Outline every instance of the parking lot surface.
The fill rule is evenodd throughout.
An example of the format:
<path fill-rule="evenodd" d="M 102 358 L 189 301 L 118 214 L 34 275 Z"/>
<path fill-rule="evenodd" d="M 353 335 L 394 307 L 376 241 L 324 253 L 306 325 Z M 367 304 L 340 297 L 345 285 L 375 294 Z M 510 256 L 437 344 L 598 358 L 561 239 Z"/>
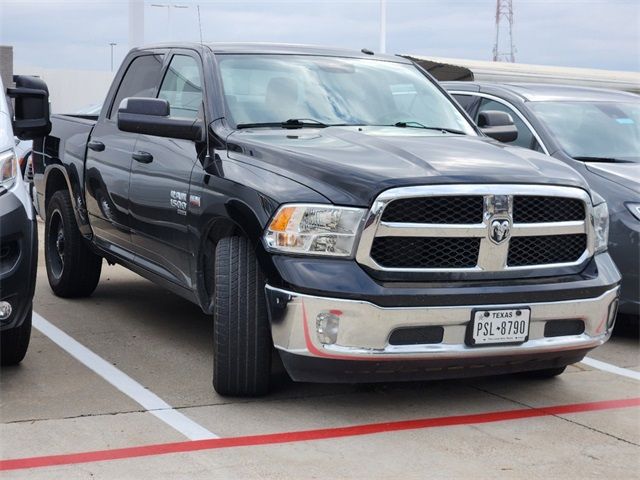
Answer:
<path fill-rule="evenodd" d="M 101 281 L 92 298 L 75 300 L 57 299 L 49 290 L 41 251 L 34 307 L 34 328 L 29 352 L 20 366 L 2 369 L 0 380 L 0 469 L 2 478 L 133 478 L 603 478 L 638 478 L 640 470 L 640 363 L 637 334 L 618 335 L 588 356 L 599 361 L 571 365 L 563 375 L 549 381 L 517 376 L 399 384 L 345 385 L 295 384 L 280 372 L 273 394 L 253 400 L 217 397 L 211 386 L 212 322 L 199 308 L 119 266 L 104 266 Z"/>

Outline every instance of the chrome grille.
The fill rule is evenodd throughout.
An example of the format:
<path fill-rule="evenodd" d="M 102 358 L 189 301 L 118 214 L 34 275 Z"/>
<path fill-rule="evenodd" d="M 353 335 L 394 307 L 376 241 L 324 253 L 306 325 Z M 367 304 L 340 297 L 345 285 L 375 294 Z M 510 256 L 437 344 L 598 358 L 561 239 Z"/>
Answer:
<path fill-rule="evenodd" d="M 591 213 L 591 199 L 585 191 L 578 188 L 535 185 L 445 185 L 396 188 L 382 193 L 375 201 L 365 225 L 356 255 L 357 262 L 374 270 L 386 272 L 435 272 L 439 274 L 468 272 L 472 277 L 497 272 L 512 271 L 512 276 L 525 275 L 527 271 L 566 267 L 578 267 L 593 254 L 593 227 L 589 220 Z"/>
<path fill-rule="evenodd" d="M 379 265 L 387 267 L 422 268 L 468 268 L 473 267 L 477 264 L 480 240 L 479 238 L 441 238 L 379 237 L 374 240 L 371 252 L 371 256 Z"/>
<path fill-rule="evenodd" d="M 429 223 L 433 224 L 478 223 L 482 222 L 484 210 L 482 196 L 438 196 L 434 197 L 411 198 L 401 199 L 391 202 L 383 212 L 382 221 L 386 222 Z"/>
<path fill-rule="evenodd" d="M 565 263 L 569 263 L 577 261 L 584 252 L 586 248 L 587 239 L 585 234 L 578 234 L 574 235 L 542 236 L 522 237 L 518 237 L 511 239 L 509 249 L 507 263 L 508 266 L 526 266 Z"/>
<path fill-rule="evenodd" d="M 540 196 L 514 196 L 513 219 L 514 223 L 538 223 L 568 221 L 576 221 L 585 219 L 585 207 L 583 202 L 579 199 L 558 197 Z"/>

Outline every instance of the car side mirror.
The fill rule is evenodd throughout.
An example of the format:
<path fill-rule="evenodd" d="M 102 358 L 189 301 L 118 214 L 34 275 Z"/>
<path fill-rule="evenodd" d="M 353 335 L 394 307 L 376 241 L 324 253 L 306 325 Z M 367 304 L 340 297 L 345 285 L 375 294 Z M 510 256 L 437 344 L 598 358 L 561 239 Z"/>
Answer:
<path fill-rule="evenodd" d="M 204 128 L 202 121 L 183 118 L 170 118 L 170 104 L 166 99 L 129 97 L 123 100 L 119 107 L 117 114 L 117 127 L 122 131 L 170 138 L 202 141 Z"/>
<path fill-rule="evenodd" d="M 16 87 L 7 89 L 8 96 L 14 99 L 15 105 L 12 121 L 13 132 L 15 136 L 22 140 L 32 140 L 38 137 L 43 137 L 49 134 L 51 130 L 51 126 L 49 106 L 49 94 L 47 85 L 42 79 L 32 76 L 18 75 L 13 77 Z"/>
<path fill-rule="evenodd" d="M 479 112 L 477 125 L 484 134 L 501 142 L 511 142 L 517 139 L 518 135 L 518 131 L 511 116 L 506 112 L 494 110 L 487 110 Z"/>

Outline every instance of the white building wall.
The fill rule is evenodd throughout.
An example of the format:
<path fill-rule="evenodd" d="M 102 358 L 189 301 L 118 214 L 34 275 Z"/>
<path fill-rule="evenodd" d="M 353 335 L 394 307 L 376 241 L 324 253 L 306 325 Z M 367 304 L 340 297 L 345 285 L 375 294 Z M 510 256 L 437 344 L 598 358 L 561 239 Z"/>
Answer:
<path fill-rule="evenodd" d="M 114 72 L 104 71 L 57 69 L 49 69 L 16 65 L 14 65 L 14 74 L 34 75 L 38 76 L 46 82 L 49 88 L 51 108 L 51 113 L 73 113 L 88 106 L 103 102 L 114 76 Z"/>

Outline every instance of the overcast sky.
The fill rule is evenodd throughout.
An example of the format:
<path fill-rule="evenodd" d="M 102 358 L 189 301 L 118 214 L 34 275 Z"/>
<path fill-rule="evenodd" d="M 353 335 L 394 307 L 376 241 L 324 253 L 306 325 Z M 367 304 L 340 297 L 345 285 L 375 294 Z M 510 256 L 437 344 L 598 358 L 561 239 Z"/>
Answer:
<path fill-rule="evenodd" d="M 267 1 L 171 0 L 171 4 L 185 5 L 190 8 L 172 9 L 169 25 L 166 8 L 152 7 L 152 3 L 165 3 L 169 0 L 147 0 L 145 4 L 145 43 L 175 40 L 199 41 L 196 3 L 200 5 L 204 40 L 213 42 L 254 41 L 318 44 L 378 50 L 379 0 L 285 0 Z M 640 71 L 640 0 L 513 0 L 515 21 L 514 32 L 517 62 L 552 65 Z M 110 42 L 116 42 L 115 61 L 117 66 L 128 50 L 128 0 L 107 1 L 103 0 L 0 0 L 0 44 L 14 45 L 14 63 L 24 66 L 110 70 Z M 387 52 L 485 60 L 491 60 L 494 38 L 495 0 L 387 0 Z"/>

